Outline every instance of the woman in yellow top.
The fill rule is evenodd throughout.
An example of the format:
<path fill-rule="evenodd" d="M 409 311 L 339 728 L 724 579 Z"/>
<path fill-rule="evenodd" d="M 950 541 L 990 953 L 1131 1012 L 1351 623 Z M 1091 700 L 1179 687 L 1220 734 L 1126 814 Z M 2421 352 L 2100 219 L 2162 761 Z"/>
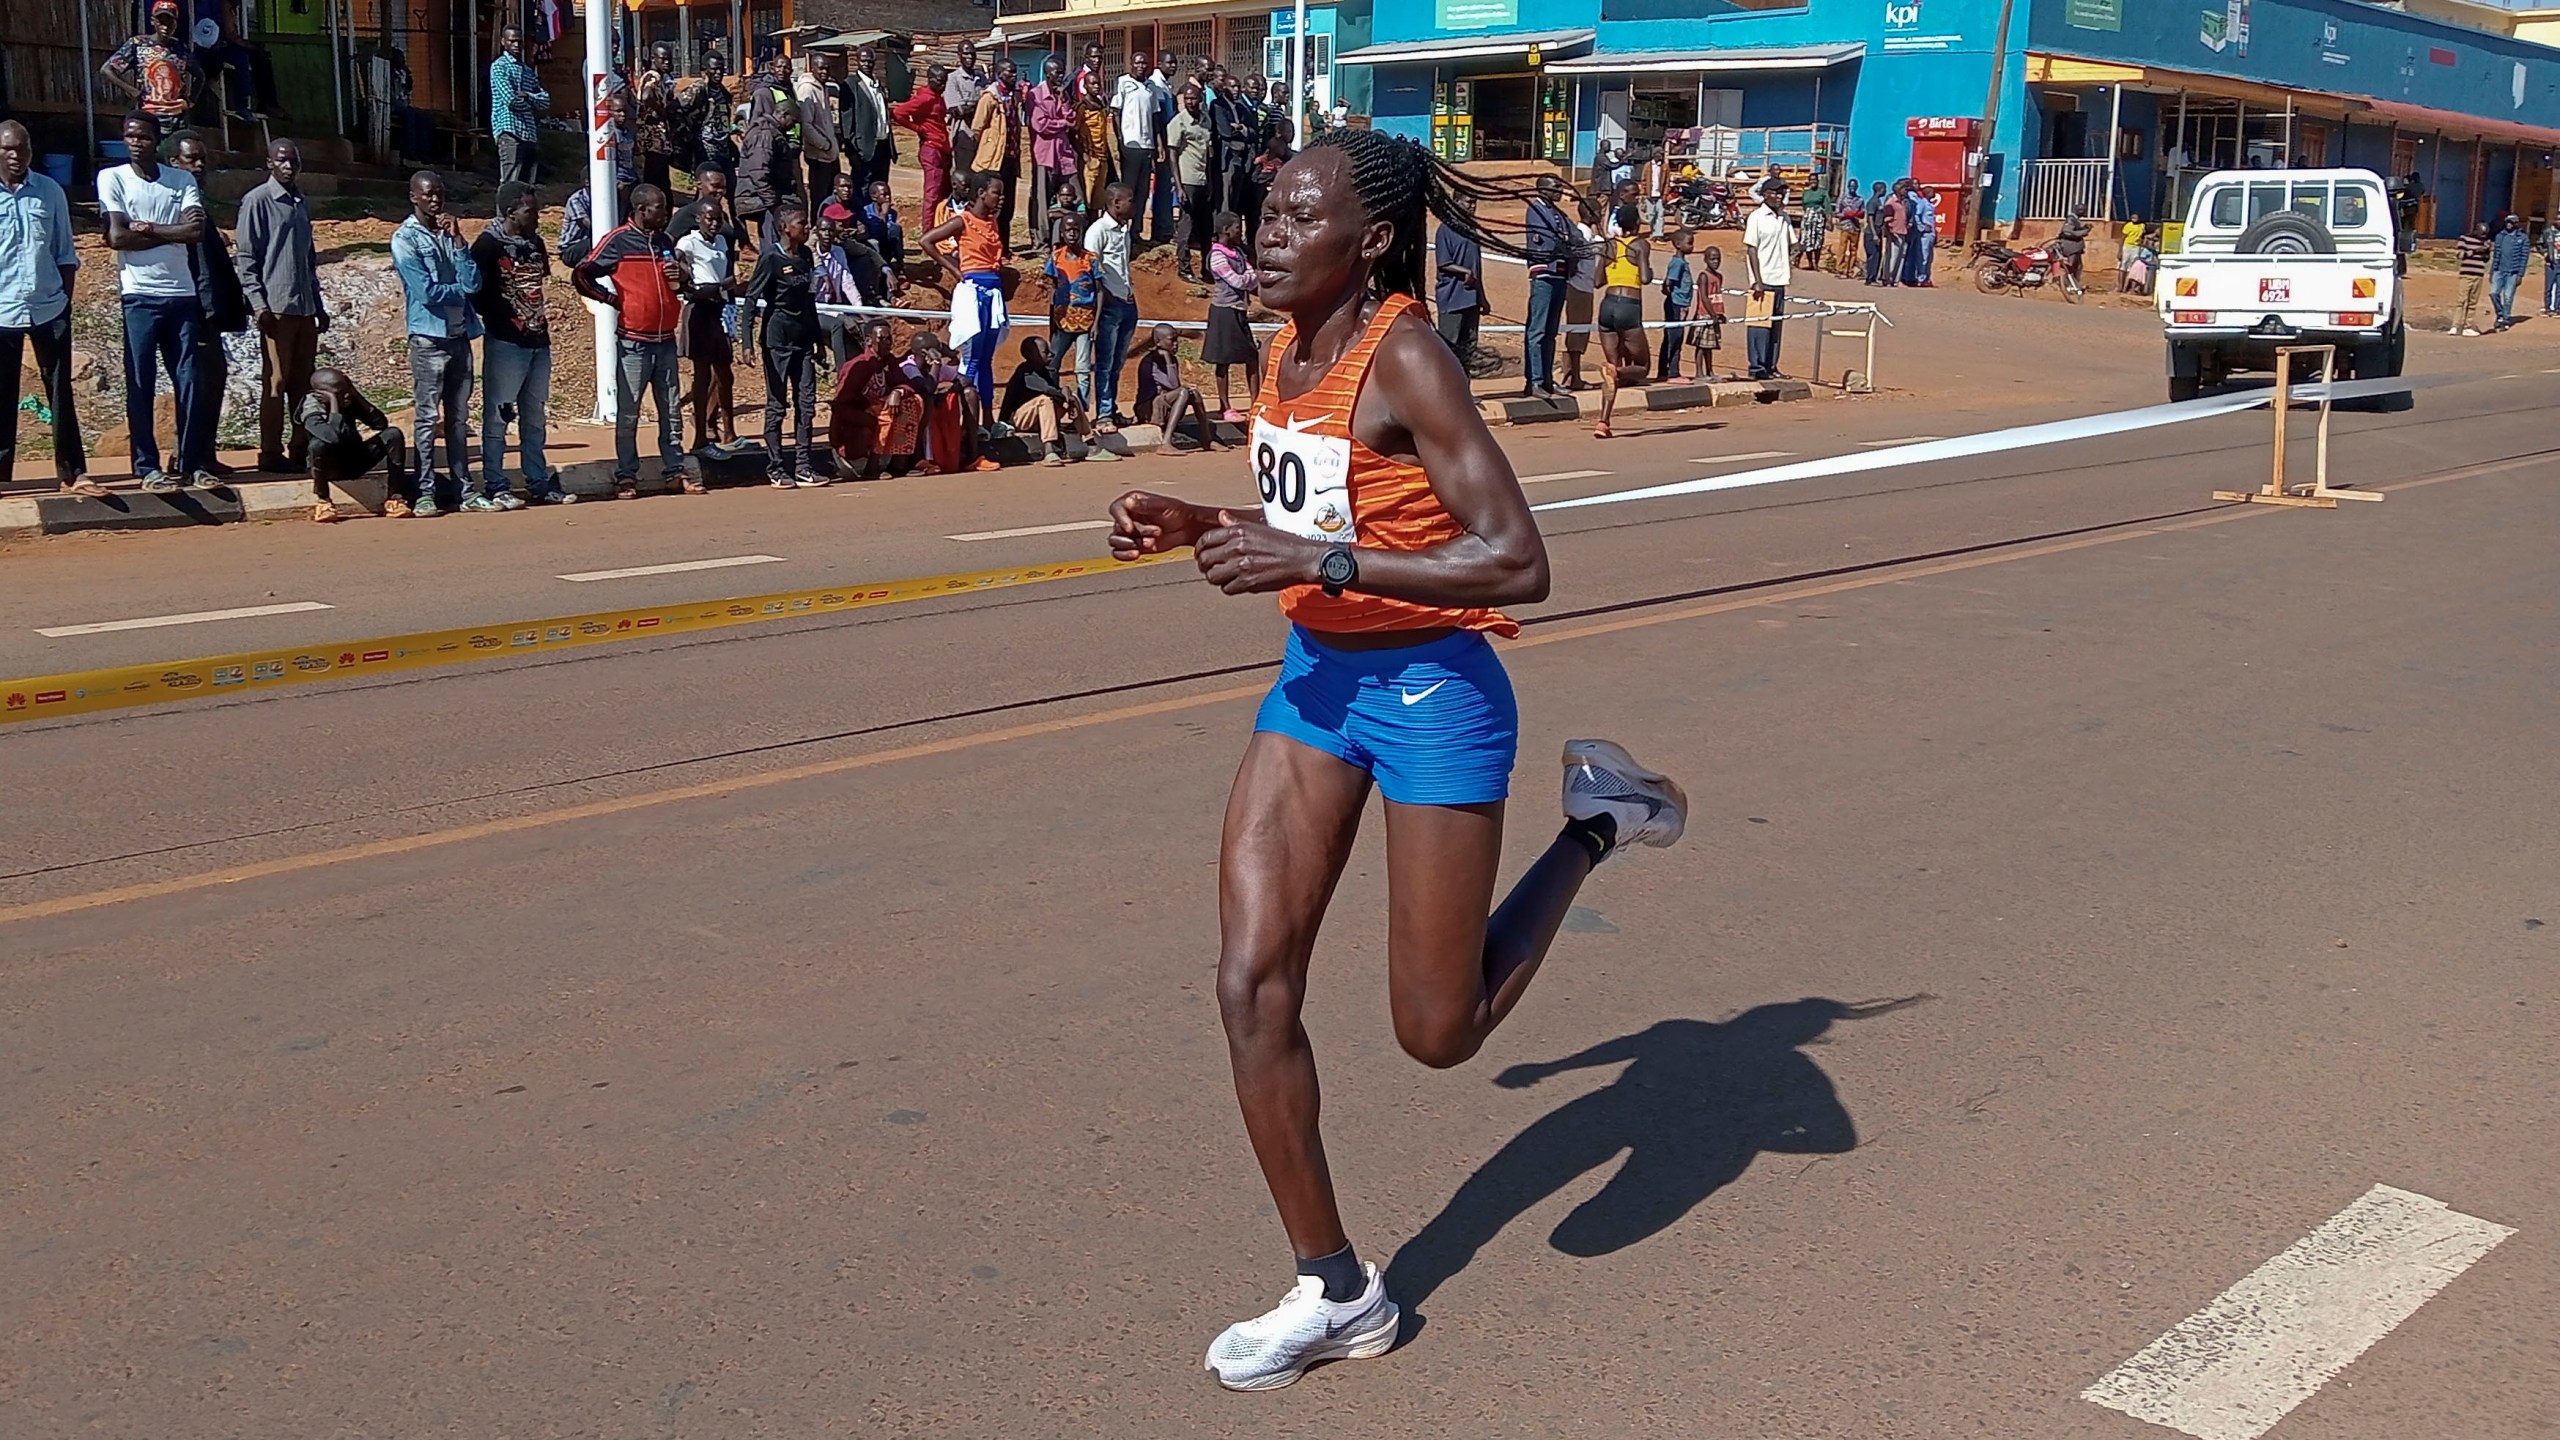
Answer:
<path fill-rule="evenodd" d="M 1648 372 L 1650 362 L 1643 322 L 1642 292 L 1652 279 L 1649 244 L 1643 233 L 1643 217 L 1637 204 L 1622 204 L 1613 217 L 1613 234 L 1606 244 L 1597 322 L 1602 360 L 1600 417 L 1595 429 L 1596 439 L 1612 438 L 1611 423 L 1622 374 L 1630 371 L 1640 379 Z"/>

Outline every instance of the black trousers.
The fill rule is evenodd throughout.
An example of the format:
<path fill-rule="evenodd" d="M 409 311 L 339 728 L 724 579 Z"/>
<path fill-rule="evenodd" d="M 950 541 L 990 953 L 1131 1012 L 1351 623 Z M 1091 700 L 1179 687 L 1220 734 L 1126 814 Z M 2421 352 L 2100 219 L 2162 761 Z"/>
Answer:
<path fill-rule="evenodd" d="M 1471 306 L 1461 309 L 1443 308 L 1437 319 L 1437 328 L 1445 341 L 1463 364 L 1471 362 L 1477 349 L 1481 315 L 1480 308 Z"/>
<path fill-rule="evenodd" d="M 45 323 L 24 329 L 0 328 L 0 481 L 13 474 L 21 404 L 22 342 L 31 342 L 52 418 L 55 474 L 65 482 L 85 474 L 87 470 L 75 407 L 71 375 L 70 313 L 67 306 L 63 314 Z"/>
<path fill-rule="evenodd" d="M 768 343 L 763 352 L 763 368 L 767 397 L 764 412 L 769 475 L 778 476 L 808 471 L 816 394 L 815 352 L 812 347 L 801 345 L 776 345 Z M 783 443 L 786 396 L 797 426 L 793 465 L 785 466 Z"/>
<path fill-rule="evenodd" d="M 1132 232 L 1134 236 L 1141 229 L 1149 213 L 1150 179 L 1154 170 L 1154 149 L 1150 146 L 1123 145 L 1119 150 L 1120 181 L 1131 189 L 1133 200 Z"/>
<path fill-rule="evenodd" d="M 1177 257 L 1187 269 L 1190 264 L 1190 256 L 1195 250 L 1198 256 L 1197 275 L 1205 283 L 1209 278 L 1209 252 L 1215 237 L 1215 214 L 1210 197 L 1210 186 L 1205 184 L 1182 187 L 1180 226 L 1177 243 Z M 1247 251 L 1252 248 L 1248 236 Z"/>
<path fill-rule="evenodd" d="M 826 160 L 808 159 L 806 163 L 807 183 L 805 195 L 814 215 L 815 207 L 824 205 L 831 196 L 836 179 L 841 172 L 840 160 Z M 866 198 L 858 192 L 854 198 L 857 210 Z"/>

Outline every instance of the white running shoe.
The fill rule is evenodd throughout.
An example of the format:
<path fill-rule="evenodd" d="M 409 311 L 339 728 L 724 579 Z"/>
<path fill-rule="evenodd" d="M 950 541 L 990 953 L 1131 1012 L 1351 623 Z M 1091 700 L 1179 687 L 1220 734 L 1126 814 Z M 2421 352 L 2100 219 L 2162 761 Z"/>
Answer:
<path fill-rule="evenodd" d="M 1340 1304 L 1325 1299 L 1321 1279 L 1302 1275 L 1291 1293 L 1270 1313 L 1229 1326 L 1209 1347 L 1204 1364 L 1226 1388 L 1242 1391 L 1272 1390 L 1293 1384 L 1310 1366 L 1333 1359 L 1376 1357 L 1393 1348 L 1400 1332 L 1400 1311 L 1388 1297 L 1377 1265 L 1363 1262 L 1367 1283 L 1362 1295 Z"/>
<path fill-rule="evenodd" d="M 1673 845 L 1683 833 L 1688 801 L 1682 787 L 1664 776 L 1640 766 L 1624 748 L 1604 739 L 1569 740 L 1563 751 L 1563 807 L 1568 819 L 1593 819 L 1606 813 L 1615 821 L 1615 848 L 1640 843 L 1658 847 Z"/>

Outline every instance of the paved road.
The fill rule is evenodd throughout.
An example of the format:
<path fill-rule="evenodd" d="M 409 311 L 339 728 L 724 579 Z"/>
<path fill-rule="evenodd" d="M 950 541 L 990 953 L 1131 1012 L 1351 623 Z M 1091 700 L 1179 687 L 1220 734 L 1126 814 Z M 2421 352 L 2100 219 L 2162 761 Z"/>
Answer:
<path fill-rule="evenodd" d="M 1379 850 L 1366 840 L 1337 901 L 1311 1014 L 1351 1226 L 1421 1320 L 1393 1358 L 1323 1371 L 1281 1397 L 1226 1396 L 1194 1368 L 1214 1331 L 1277 1297 L 1286 1252 L 1235 1121 L 1210 990 L 1216 816 L 1277 631 L 1266 603 L 1221 600 L 1170 570 L 633 650 L 11 732 L 14 805 L 0 895 L 1 1215 L 0 1431 L 12 1435 L 1572 1434 L 2101 1437 L 2159 1433 L 2078 1393 L 2380 1183 L 2516 1231 L 2268 1432 L 2278 1438 L 2553 1432 L 2554 1145 L 2560 779 L 2547 764 L 2559 517 L 2539 376 L 2435 392 L 2408 414 L 2341 418 L 2343 479 L 2395 488 L 2386 504 L 2315 513 L 2210 506 L 2205 492 L 2264 478 L 2263 416 L 1977 462 L 1551 515 L 1560 589 L 1508 655 L 1525 707 L 1516 856 L 1545 839 L 1556 745 L 1602 731 L 1685 778 L 1699 805 L 1688 842 L 1604 870 L 1531 998 L 1476 1064 L 1430 1073 L 1396 1051 L 1382 1007 Z M 321 618 L 434 617 L 551 594 L 542 571 L 628 562 L 494 521 Z M 1721 451 L 1831 452 L 1920 429 L 1825 416 L 1593 445 L 1523 436 L 1523 471 L 1608 468 L 1551 494 L 1685 476 Z M 965 550 L 939 511 L 820 531 L 798 517 L 873 499 L 772 495 L 781 564 L 650 581 L 692 597 L 794 582 L 784 566 L 915 566 Z M 1076 517 L 1105 480 L 1027 476 L 979 529 Z M 989 551 L 988 563 L 1091 552 L 1070 532 Z M 1504 1089 L 1503 1067 L 1578 1056 L 1591 1063 Z M 174 582 L 133 604 L 207 608 L 211 591 Z"/>

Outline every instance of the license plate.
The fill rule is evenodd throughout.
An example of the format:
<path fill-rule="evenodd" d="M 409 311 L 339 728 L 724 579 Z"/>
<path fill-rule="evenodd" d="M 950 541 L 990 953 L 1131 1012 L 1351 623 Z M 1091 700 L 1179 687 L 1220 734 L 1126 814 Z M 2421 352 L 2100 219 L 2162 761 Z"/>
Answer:
<path fill-rule="evenodd" d="M 2290 278 L 2261 278 L 2258 288 L 2258 299 L 2261 304 L 2285 303 L 2290 301 Z"/>

